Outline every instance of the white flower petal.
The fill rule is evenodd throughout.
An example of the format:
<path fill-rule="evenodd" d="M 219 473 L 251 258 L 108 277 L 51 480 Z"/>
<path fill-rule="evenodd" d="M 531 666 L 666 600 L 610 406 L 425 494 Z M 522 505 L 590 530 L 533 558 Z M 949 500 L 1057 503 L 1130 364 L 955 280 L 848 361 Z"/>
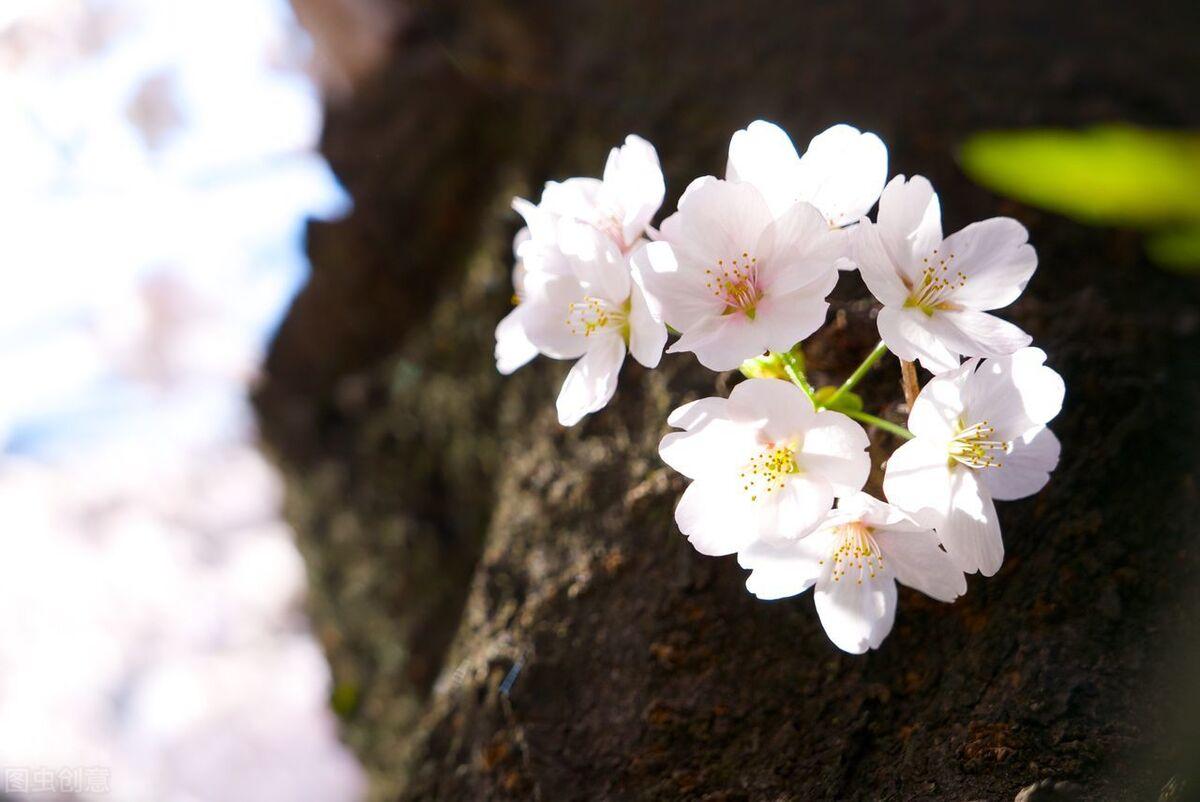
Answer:
<path fill-rule="evenodd" d="M 803 431 L 813 424 L 817 417 L 812 404 L 801 390 L 789 381 L 767 378 L 752 378 L 741 382 L 732 389 L 729 399 L 730 407 L 746 419 L 761 421 L 767 436 L 774 440 L 782 440 Z"/>
<path fill-rule="evenodd" d="M 495 330 L 496 343 L 494 352 L 498 371 L 502 374 L 508 375 L 529 362 L 538 354 L 538 349 L 525 334 L 523 317 L 528 311 L 528 307 L 520 304 L 501 320 Z"/>
<path fill-rule="evenodd" d="M 950 267 L 966 275 L 966 284 L 954 292 L 953 298 L 956 303 L 979 310 L 997 309 L 1009 305 L 1021 294 L 1038 265 L 1035 250 L 1027 244 L 1028 232 L 1018 221 L 1005 217 L 997 217 L 971 224 L 947 238 L 940 249 L 942 258 L 954 257 Z"/>
<path fill-rule="evenodd" d="M 612 397 L 616 388 L 619 371 L 625 356 L 625 344 L 619 336 L 613 334 L 594 339 L 584 356 L 578 360 L 567 375 L 557 400 L 558 421 L 565 426 L 572 426 L 585 416 L 604 407 Z"/>
<path fill-rule="evenodd" d="M 693 352 L 702 365 L 714 371 L 736 370 L 745 360 L 762 355 L 767 349 L 769 330 L 764 323 L 746 318 L 743 314 L 736 313 L 707 319 L 683 331 L 679 339 L 667 349 L 667 353 Z"/>
<path fill-rule="evenodd" d="M 582 356 L 588 349 L 589 339 L 580 334 L 573 333 L 567 319 L 570 304 L 581 301 L 585 294 L 585 290 L 574 277 L 567 278 L 556 277 L 540 282 L 526 281 L 529 297 L 524 304 L 528 309 L 523 318 L 525 334 L 541 353 L 556 359 L 573 359 Z"/>
<path fill-rule="evenodd" d="M 765 328 L 765 350 L 785 352 L 818 330 L 827 320 L 829 305 L 827 299 L 837 280 L 837 269 L 830 267 L 825 275 L 809 285 L 783 295 L 765 297 L 757 306 L 756 322 Z"/>
<path fill-rule="evenodd" d="M 801 469 L 830 482 L 834 493 L 840 496 L 856 492 L 862 488 L 870 472 L 870 457 L 866 451 L 870 441 L 862 426 L 841 413 L 828 410 L 822 410 L 815 415 L 816 419 L 807 430 L 797 460 Z"/>
<path fill-rule="evenodd" d="M 756 539 L 774 540 L 802 538 L 812 532 L 824 521 L 833 505 L 834 497 L 829 484 L 818 477 L 791 476 L 774 485 L 749 485 L 743 468 L 731 479 L 735 492 L 740 496 L 739 503 L 743 505 L 742 525 L 750 531 Z"/>
<path fill-rule="evenodd" d="M 527 292 L 525 286 L 525 280 L 527 269 L 522 261 L 518 258 L 513 267 L 512 272 L 512 282 L 514 290 L 514 294 L 518 300 L 524 298 Z M 520 230 L 528 235 L 528 229 L 524 228 Z M 529 238 L 522 240 L 528 242 Z"/>
<path fill-rule="evenodd" d="M 1012 451 L 1000 457 L 1001 467 L 986 469 L 979 474 L 979 478 L 989 495 L 995 500 L 1014 500 L 1029 496 L 1041 490 L 1049 480 L 1049 474 L 1057 466 L 1061 448 L 1058 438 L 1048 429 L 1039 427 L 1026 433 L 1012 442 Z"/>
<path fill-rule="evenodd" d="M 666 250 L 658 258 L 670 264 L 673 269 L 677 268 L 674 255 L 668 243 L 652 242 L 644 242 L 632 250 L 627 257 L 627 263 L 630 273 L 632 285 L 631 292 L 635 293 L 639 290 L 647 310 L 651 317 L 658 322 L 663 322 L 663 313 L 662 306 L 657 297 L 650 291 L 643 273 L 652 273 L 651 254 L 662 249 Z M 653 248 L 652 252 L 647 250 Z"/>
<path fill-rule="evenodd" d="M 798 197 L 815 205 L 833 226 L 841 226 L 856 221 L 867 213 L 879 197 L 887 176 L 887 148 L 875 134 L 862 132 L 848 125 L 834 125 L 812 139 L 800 162 L 797 172 Z"/>
<path fill-rule="evenodd" d="M 893 626 L 896 606 L 896 588 L 894 580 L 890 576 L 882 575 L 858 582 L 856 575 L 848 572 L 839 581 L 827 580 L 818 582 L 814 595 L 817 611 L 826 633 L 836 646 L 849 653 L 860 654 L 880 645 Z"/>
<path fill-rule="evenodd" d="M 722 556 L 738 552 L 756 539 L 757 528 L 753 510 L 748 510 L 749 502 L 732 483 L 716 479 L 702 479 L 693 482 L 685 489 L 675 510 L 676 524 L 697 551 L 708 556 Z"/>
<path fill-rule="evenodd" d="M 668 338 L 666 326 L 660 321 L 656 319 L 640 286 L 635 284 L 631 289 L 629 319 L 629 347 L 631 355 L 641 364 L 648 368 L 653 368 L 658 365 Z"/>
<path fill-rule="evenodd" d="M 979 572 L 985 576 L 993 576 L 1002 566 L 1004 551 L 998 518 L 992 499 L 979 484 L 977 473 L 969 468 L 954 469 L 951 485 L 951 506 L 944 522 L 937 527 L 937 536 L 957 567 L 965 573 Z"/>
<path fill-rule="evenodd" d="M 677 204 L 677 208 L 682 206 L 693 194 L 713 184 L 721 183 L 721 179 L 714 176 L 701 176 L 692 180 L 681 195 Z M 675 214 L 665 220 L 659 231 L 665 231 L 668 227 L 667 221 L 673 217 L 678 219 L 678 215 Z"/>
<path fill-rule="evenodd" d="M 556 236 L 556 215 L 547 209 L 535 205 L 529 201 L 515 196 L 512 202 L 512 208 L 519 213 L 526 223 L 526 237 L 522 238 L 519 233 L 514 242 L 514 253 L 518 252 L 524 241 L 533 241 L 547 243 L 554 243 Z"/>
<path fill-rule="evenodd" d="M 714 420 L 729 420 L 728 400 L 720 397 L 706 397 L 685 404 L 672 411 L 669 415 L 667 421 L 670 426 L 687 430 L 692 430 L 701 428 Z"/>
<path fill-rule="evenodd" d="M 519 256 L 520 247 L 533 239 L 530 228 L 526 225 L 519 229 L 514 236 L 512 246 L 512 252 L 515 257 Z M 518 198 L 514 198 L 513 204 L 515 209 L 518 202 L 528 204 L 528 201 Z M 533 204 L 529 204 L 531 208 Z"/>
<path fill-rule="evenodd" d="M 797 174 L 800 158 L 790 138 L 779 126 L 759 119 L 733 135 L 730 145 L 726 173 L 726 180 L 751 183 L 761 191 L 774 215 L 782 214 L 797 198 L 798 187 Z"/>
<path fill-rule="evenodd" d="M 918 438 L 909 441 L 898 448 L 887 461 L 883 486 L 884 493 L 888 501 L 902 510 L 919 522 L 932 527 L 938 525 L 948 513 L 951 501 L 952 473 L 946 448 Z"/>
<path fill-rule="evenodd" d="M 1009 355 L 1031 343 L 1032 338 L 1015 325 L 989 313 L 968 309 L 958 310 L 941 310 L 934 312 L 929 321 L 931 331 L 949 348 L 959 354 L 966 356 L 1000 357 Z"/>
<path fill-rule="evenodd" d="M 650 243 L 634 252 L 630 260 L 636 281 L 646 291 L 651 310 L 665 323 L 681 331 L 687 331 L 704 320 L 721 315 L 725 303 L 706 288 L 703 269 L 690 260 L 680 261 L 676 250 L 669 242 L 661 241 Z"/>
<path fill-rule="evenodd" d="M 665 185 L 658 157 L 654 147 L 646 140 L 635 135 L 628 135 L 622 147 L 611 150 L 604 172 L 604 192 L 622 212 L 622 231 L 625 243 L 630 244 L 643 234 L 657 210 L 661 206 L 665 192 Z"/>
<path fill-rule="evenodd" d="M 967 586 L 964 574 L 954 563 L 947 553 L 939 547 L 936 535 L 930 530 L 914 531 L 899 531 L 887 529 L 877 529 L 873 535 L 884 556 L 884 564 L 900 583 L 916 589 L 937 600 L 951 602 L 966 592 Z"/>
<path fill-rule="evenodd" d="M 779 295 L 788 293 L 811 285 L 818 280 L 827 281 L 827 274 L 832 274 L 836 283 L 837 262 L 850 254 L 849 233 L 838 229 L 831 230 L 818 210 L 809 204 L 801 202 L 792 205 L 764 231 L 755 253 L 759 261 L 759 276 L 765 293 Z"/>
<path fill-rule="evenodd" d="M 777 520 L 769 526 L 769 530 L 761 532 L 760 536 L 767 538 L 802 539 L 811 533 L 825 520 L 833 506 L 835 497 L 833 486 L 820 475 L 808 475 L 790 476 L 774 501 L 776 508 Z"/>
<path fill-rule="evenodd" d="M 714 180 L 693 183 L 680 201 L 678 228 L 682 243 L 700 259 L 712 263 L 705 266 L 715 268 L 718 259 L 730 260 L 748 252 L 757 245 L 763 232 L 772 222 L 773 216 L 762 194 L 752 184 Z M 675 244 L 675 235 L 667 238 Z M 668 233 L 664 222 L 663 235 Z"/>
<path fill-rule="evenodd" d="M 965 401 L 971 417 L 976 420 L 987 419 L 1002 440 L 1013 440 L 1032 427 L 1047 424 L 1061 409 L 1066 389 L 1060 375 L 1052 369 L 1044 365 L 1046 354 L 1040 348 L 1025 348 L 1006 358 L 988 359 L 982 363 L 965 390 Z"/>
<path fill-rule="evenodd" d="M 874 527 L 885 527 L 901 531 L 920 531 L 924 528 L 913 521 L 897 507 L 875 498 L 867 493 L 860 491 L 843 495 L 838 502 L 837 515 L 840 520 L 860 521 Z"/>
<path fill-rule="evenodd" d="M 877 324 L 881 337 L 890 350 L 901 359 L 908 361 L 920 360 L 921 365 L 935 374 L 955 368 L 959 365 L 958 355 L 953 351 L 932 331 L 931 318 L 918 309 L 893 306 L 885 306 L 878 314 Z"/>
<path fill-rule="evenodd" d="M 692 479 L 718 478 L 732 486 L 737 485 L 736 474 L 761 446 L 757 441 L 757 427 L 722 417 L 710 419 L 705 425 L 697 425 L 687 431 L 667 433 L 659 443 L 659 456 L 669 467 Z M 719 409 L 715 404 L 707 403 L 702 406 L 690 406 L 690 410 L 720 414 L 728 411 L 728 406 Z M 676 411 L 680 413 L 689 406 Z M 716 399 L 701 399 L 706 402 Z"/>
<path fill-rule="evenodd" d="M 591 225 L 570 220 L 562 220 L 559 225 L 559 243 L 564 253 L 570 257 L 572 269 L 576 277 L 587 290 L 587 294 L 607 300 L 615 304 L 622 304 L 629 298 L 631 281 L 630 271 L 617 245 L 608 237 Z"/>
<path fill-rule="evenodd" d="M 889 182 L 880 197 L 877 223 L 882 244 L 891 256 L 894 264 L 914 284 L 921 274 L 921 259 L 928 256 L 942 241 L 940 206 L 938 198 L 927 178 L 915 175 L 906 181 L 904 175 L 898 175 Z"/>
<path fill-rule="evenodd" d="M 567 218 L 582 221 L 590 221 L 594 215 L 598 198 L 602 190 L 603 184 L 599 179 L 587 177 L 576 177 L 560 182 L 546 182 L 538 208 L 558 218 Z"/>
<path fill-rule="evenodd" d="M 761 599 L 777 599 L 796 595 L 808 589 L 824 574 L 829 572 L 828 558 L 833 546 L 828 532 L 817 532 L 805 537 L 791 541 L 756 541 L 738 552 L 738 561 L 741 566 L 752 571 L 746 582 L 747 590 Z"/>
<path fill-rule="evenodd" d="M 893 259 L 884 244 L 880 227 L 863 218 L 850 234 L 854 260 L 865 283 L 876 299 L 886 306 L 901 307 L 908 296 L 908 289 L 903 282 Z"/>
<path fill-rule="evenodd" d="M 965 386 L 971 379 L 978 364 L 978 359 L 971 359 L 954 369 L 934 376 L 921 390 L 912 406 L 908 421 L 908 428 L 917 437 L 934 442 L 946 442 L 953 438 L 966 409 Z"/>
<path fill-rule="evenodd" d="M 514 288 L 525 294 L 535 291 L 537 287 L 548 281 L 567 278 L 574 279 L 572 260 L 558 246 L 557 235 L 549 241 L 527 240 L 518 247 L 519 270 L 514 266 Z"/>

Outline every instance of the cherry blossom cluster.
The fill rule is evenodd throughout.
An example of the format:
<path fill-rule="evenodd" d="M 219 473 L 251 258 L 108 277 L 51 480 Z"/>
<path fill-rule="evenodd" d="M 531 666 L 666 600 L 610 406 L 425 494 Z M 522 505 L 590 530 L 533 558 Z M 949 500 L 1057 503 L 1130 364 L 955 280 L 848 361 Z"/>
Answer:
<path fill-rule="evenodd" d="M 1059 442 L 1046 425 L 1061 409 L 1065 385 L 1024 331 L 991 313 L 1017 300 L 1037 266 L 1024 226 L 1009 217 L 990 218 L 943 237 L 938 196 L 922 176 L 887 178 L 887 149 L 876 135 L 838 124 L 815 137 L 801 156 L 783 129 L 759 120 L 732 136 L 724 179 L 706 175 L 693 181 L 657 230 L 650 225 L 664 199 L 665 185 L 655 148 L 635 135 L 611 151 L 601 179 L 577 178 L 547 184 L 538 203 L 513 200 L 525 223 L 514 241 L 514 308 L 496 329 L 496 358 L 499 371 L 508 374 L 538 355 L 575 361 L 556 401 L 559 421 L 569 427 L 609 403 L 626 354 L 652 369 L 664 353 L 690 352 L 711 371 L 739 370 L 748 377 L 727 396 L 697 399 L 672 411 L 659 453 L 664 462 L 690 480 L 675 509 L 676 524 L 697 551 L 708 556 L 737 555 L 751 593 L 764 600 L 793 596 L 813 587 L 817 612 L 829 638 L 851 654 L 879 647 L 894 623 L 898 582 L 949 603 L 967 591 L 965 573 L 995 574 L 1003 563 L 1003 543 L 994 501 L 1024 498 L 1042 489 L 1059 459 Z M 856 271 L 881 306 L 876 317 L 881 341 L 841 386 L 813 389 L 805 372 L 802 343 L 824 324 L 839 271 Z M 866 412 L 854 387 L 889 350 L 900 359 L 906 381 L 908 427 Z M 885 461 L 881 500 L 864 492 L 872 466 L 867 426 L 904 442 Z M 932 377 L 918 389 L 916 362 Z"/>

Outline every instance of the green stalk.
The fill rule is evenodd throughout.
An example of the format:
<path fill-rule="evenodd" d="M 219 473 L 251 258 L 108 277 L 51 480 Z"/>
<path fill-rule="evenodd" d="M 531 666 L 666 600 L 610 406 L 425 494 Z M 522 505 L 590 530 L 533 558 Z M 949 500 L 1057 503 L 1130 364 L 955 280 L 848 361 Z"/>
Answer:
<path fill-rule="evenodd" d="M 791 381 L 805 393 L 814 407 L 818 407 L 815 397 L 815 391 L 807 381 L 803 368 L 795 354 L 788 352 L 779 352 L 778 355 L 786 373 Z"/>
<path fill-rule="evenodd" d="M 842 410 L 843 414 L 859 421 L 879 428 L 905 440 L 913 439 L 914 435 L 906 428 L 879 417 L 863 412 Z"/>
<path fill-rule="evenodd" d="M 853 389 L 861 380 L 875 363 L 888 351 L 884 342 L 880 341 L 875 348 L 862 362 L 849 377 L 822 405 L 824 407 L 833 408 L 843 395 Z"/>

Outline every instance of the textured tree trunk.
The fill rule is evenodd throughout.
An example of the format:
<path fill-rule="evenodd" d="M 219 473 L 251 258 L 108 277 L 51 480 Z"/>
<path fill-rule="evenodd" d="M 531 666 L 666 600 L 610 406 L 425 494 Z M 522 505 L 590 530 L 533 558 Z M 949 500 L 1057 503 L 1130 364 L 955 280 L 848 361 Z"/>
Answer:
<path fill-rule="evenodd" d="M 989 127 L 1086 124 L 1117 119 L 1156 125 L 1196 125 L 1199 28 L 1195 3 L 936 3 L 595 0 L 511 2 L 409 4 L 374 74 L 329 108 L 323 150 L 356 203 L 347 220 L 309 228 L 313 275 L 278 334 L 258 400 L 264 438 L 288 478 L 288 509 L 309 565 L 312 616 L 331 660 L 346 739 L 372 772 L 376 799 L 1010 800 L 1032 782 L 1051 781 L 1026 799 L 1154 800 L 1168 782 L 1184 787 L 1190 746 L 1175 721 L 1189 719 L 1195 661 L 1182 658 L 1196 631 L 1198 330 L 1197 283 L 1147 266 L 1135 235 L 1096 230 L 1000 200 L 966 181 L 952 158 L 962 136 Z M 996 578 L 971 577 L 968 596 L 949 606 L 902 589 L 896 629 L 877 653 L 842 655 L 823 635 L 809 596 L 767 604 L 748 595 L 737 561 L 698 556 L 677 531 L 671 513 L 684 482 L 656 458 L 669 409 L 694 397 L 727 392 L 735 376 L 710 374 L 689 355 L 667 356 L 655 372 L 627 364 L 614 404 L 568 431 L 556 424 L 553 401 L 567 365 L 543 359 L 505 379 L 492 367 L 492 328 L 509 307 L 513 194 L 536 197 L 544 179 L 599 173 L 608 148 L 633 131 L 657 144 L 668 179 L 668 210 L 693 176 L 722 173 L 729 135 L 758 116 L 781 122 L 800 142 L 839 120 L 878 132 L 890 146 L 892 172 L 926 174 L 941 192 L 946 230 L 1000 213 L 1026 222 L 1042 263 L 1023 299 L 1007 313 L 1044 347 L 1068 384 L 1067 404 L 1054 426 L 1065 446 L 1061 465 L 1043 494 L 1000 507 L 1009 556 Z M 806 349 L 817 381 L 839 382 L 875 342 L 872 306 L 857 275 L 843 275 L 833 316 Z M 888 359 L 866 379 L 863 393 L 893 406 L 902 401 L 898 362 Z"/>

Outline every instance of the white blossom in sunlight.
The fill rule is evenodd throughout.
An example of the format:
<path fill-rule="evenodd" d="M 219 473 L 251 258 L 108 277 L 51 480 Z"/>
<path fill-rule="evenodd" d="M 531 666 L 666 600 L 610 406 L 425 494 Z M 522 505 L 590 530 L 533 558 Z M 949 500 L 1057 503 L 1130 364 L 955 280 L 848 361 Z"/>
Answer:
<path fill-rule="evenodd" d="M 622 146 L 611 150 L 601 179 L 574 178 L 561 182 L 548 182 L 544 190 L 539 208 L 554 215 L 590 224 L 607 235 L 626 254 L 637 245 L 664 200 L 665 185 L 657 153 L 650 143 L 635 135 L 629 135 Z"/>
<path fill-rule="evenodd" d="M 522 228 L 514 239 L 513 250 L 515 261 L 512 274 L 514 308 L 500 321 L 495 330 L 495 355 L 497 370 L 507 376 L 526 364 L 538 355 L 538 350 L 525 333 L 525 321 L 530 306 L 524 302 L 528 296 L 525 289 L 526 260 L 521 257 L 522 246 L 531 241 L 530 228 Z M 539 258 L 552 260 L 554 253 L 531 255 L 531 261 L 536 265 Z"/>
<path fill-rule="evenodd" d="M 1022 498 L 1044 487 L 1059 457 L 1059 443 L 1046 426 L 1062 406 L 1064 385 L 1026 333 L 990 313 L 1017 300 L 1038 264 L 1024 228 L 1009 217 L 984 220 L 943 238 L 938 198 L 926 178 L 898 176 L 886 185 L 888 151 L 877 135 L 839 124 L 813 138 L 802 156 L 782 128 L 759 119 L 733 136 L 724 180 L 708 175 L 692 181 L 657 232 L 649 225 L 663 197 L 662 174 L 652 147 L 633 136 L 611 154 L 603 179 L 575 178 L 547 185 L 538 204 L 517 198 L 513 205 L 526 221 L 514 244 L 514 308 L 496 329 L 496 367 L 508 374 L 538 354 L 576 360 L 558 397 L 559 422 L 570 426 L 611 399 L 627 351 L 648 368 L 658 364 L 670 327 L 680 335 L 666 352 L 692 352 L 705 368 L 757 376 L 735 386 L 728 398 L 706 397 L 674 409 L 658 451 L 663 461 L 690 480 L 675 509 L 675 523 L 699 553 L 714 556 L 737 554 L 751 592 L 764 600 L 796 595 L 811 587 L 824 630 L 838 648 L 857 655 L 879 647 L 893 627 L 899 582 L 947 603 L 966 593 L 966 573 L 995 574 L 1003 561 L 1003 545 L 993 500 Z M 877 324 L 883 341 L 838 387 L 808 388 L 799 343 L 823 325 L 840 269 L 857 269 L 882 305 Z M 866 411 L 854 388 L 888 350 L 937 374 L 912 405 L 908 430 Z M 856 420 L 866 421 L 882 433 L 909 440 L 886 461 L 883 502 L 862 492 L 871 468 L 868 434 Z M 878 201 L 877 221 L 865 217 Z"/>
<path fill-rule="evenodd" d="M 812 139 L 804 155 L 800 156 L 787 133 L 775 124 L 760 120 L 733 134 L 725 177 L 729 180 L 752 183 L 761 191 L 773 214 L 780 216 L 796 201 L 811 203 L 823 214 L 831 227 L 841 227 L 856 222 L 868 212 L 878 199 L 886 181 L 888 156 L 886 147 L 877 135 L 843 124 L 832 126 Z"/>
<path fill-rule="evenodd" d="M 526 251 L 524 286 L 528 299 L 517 308 L 524 309 L 521 325 L 532 346 L 553 359 L 579 359 L 567 375 L 557 401 L 558 419 L 567 427 L 605 406 L 614 394 L 619 372 L 627 351 L 642 365 L 653 368 L 658 365 L 667 337 L 666 327 L 652 316 L 641 289 L 632 280 L 627 260 L 639 252 L 625 255 L 611 238 L 590 225 L 564 220 L 559 222 L 559 249 L 538 249 L 537 257 L 548 264 L 529 267 L 534 251 Z"/>
<path fill-rule="evenodd" d="M 860 492 L 842 499 L 815 532 L 793 541 L 757 541 L 738 553 L 739 565 L 752 570 L 746 588 L 760 599 L 777 599 L 796 595 L 815 585 L 814 598 L 820 620 L 829 638 L 844 651 L 857 654 L 879 647 L 893 626 L 897 599 L 897 581 L 941 601 L 952 602 L 967 590 L 964 574 L 939 546 L 936 536 L 928 527 L 921 526 L 893 506 Z"/>
<path fill-rule="evenodd" d="M 1002 357 L 1030 344 L 1031 338 L 1016 326 L 987 312 L 1009 305 L 1019 297 L 1037 267 L 1037 258 L 1024 227 L 1012 218 L 998 217 L 974 223 L 943 239 L 938 198 L 928 181 L 918 175 L 907 181 L 898 175 L 884 187 L 875 224 L 863 219 L 851 235 L 855 263 L 870 290 L 883 305 L 878 317 L 879 334 L 892 352 L 905 361 L 918 360 L 933 373 L 955 368 L 961 356 Z"/>
<path fill-rule="evenodd" d="M 665 186 L 657 154 L 650 142 L 630 134 L 622 147 L 611 149 L 602 179 L 572 178 L 562 182 L 547 182 L 538 205 L 519 197 L 514 199 L 513 207 L 522 217 L 525 223 L 514 239 L 513 299 L 516 307 L 497 325 L 495 355 L 498 371 L 506 376 L 526 364 L 538 354 L 538 347 L 532 343 L 525 330 L 530 311 L 526 302 L 526 273 L 533 270 L 539 282 L 549 274 L 568 277 L 572 272 L 562 252 L 564 243 L 560 241 L 561 223 L 573 221 L 591 226 L 604 235 L 622 256 L 627 257 L 644 242 L 644 234 L 663 200 Z M 584 239 L 584 259 L 596 248 Z M 622 258 L 622 270 L 630 269 Z"/>
<path fill-rule="evenodd" d="M 644 235 L 665 194 L 665 185 L 657 153 L 652 145 L 640 136 L 629 135 L 622 146 L 611 149 L 602 178 L 576 177 L 560 182 L 547 181 L 538 205 L 519 197 L 514 199 L 513 207 L 524 219 L 527 235 L 518 234 L 518 239 L 554 244 L 557 237 L 555 226 L 561 218 L 589 224 L 602 232 L 625 254 L 633 249 Z"/>
<path fill-rule="evenodd" d="M 748 379 L 735 387 L 728 398 L 707 397 L 675 409 L 667 423 L 684 431 L 667 434 L 660 443 L 660 455 L 667 464 L 692 480 L 677 505 L 675 517 L 680 529 L 700 553 L 716 556 L 735 553 L 758 540 L 796 538 L 807 534 L 823 520 L 836 498 L 860 491 L 869 473 L 868 438 L 862 427 L 843 414 L 827 410 L 816 411 L 806 396 L 791 383 L 773 379 Z"/>
<path fill-rule="evenodd" d="M 1018 499 L 1037 493 L 1046 483 L 1059 458 L 1060 442 L 1045 425 L 1061 410 L 1065 387 L 1059 374 L 1043 364 L 1047 356 L 1038 348 L 1024 348 L 1009 357 L 985 360 L 970 359 L 957 369 L 934 377 L 915 400 L 907 425 L 916 437 L 899 448 L 888 461 L 883 487 L 888 499 L 920 522 L 935 529 L 946 550 L 963 571 L 994 575 L 1002 564 L 1004 551 L 1000 527 L 993 501 Z"/>
<path fill-rule="evenodd" d="M 700 363 L 713 370 L 729 370 L 766 351 L 786 351 L 820 327 L 826 318 L 829 295 L 837 281 L 836 262 L 845 254 L 842 239 L 813 205 L 797 202 L 776 218 L 762 193 L 753 184 L 703 177 L 693 182 L 680 198 L 678 211 L 663 222 L 659 242 L 648 245 L 641 260 L 634 260 L 635 277 L 651 298 L 657 316 L 682 334 L 668 352 L 694 352 Z"/>

